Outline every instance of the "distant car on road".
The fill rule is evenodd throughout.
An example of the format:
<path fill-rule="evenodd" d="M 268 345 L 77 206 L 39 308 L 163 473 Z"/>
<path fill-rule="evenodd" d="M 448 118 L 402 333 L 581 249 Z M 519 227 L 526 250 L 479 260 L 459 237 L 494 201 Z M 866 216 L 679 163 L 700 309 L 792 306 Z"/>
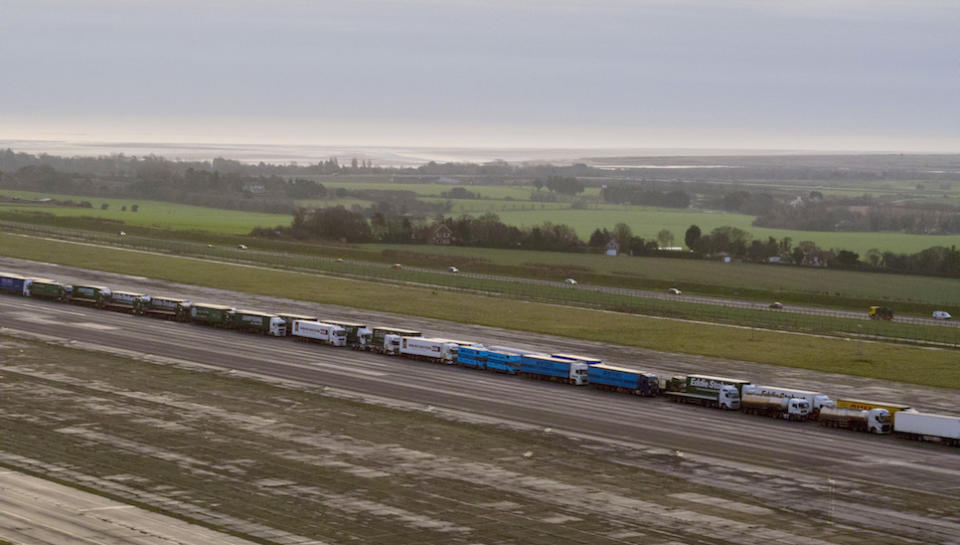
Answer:
<path fill-rule="evenodd" d="M 336 262 L 338 263 L 342 263 L 344 262 L 343 258 L 337 258 Z"/>
<path fill-rule="evenodd" d="M 939 310 L 932 313 L 932 318 L 940 320 L 949 320 L 953 318 L 948 312 Z"/>
<path fill-rule="evenodd" d="M 459 271 L 459 269 L 458 268 L 454 266 L 450 266 L 449 268 L 448 266 L 448 272 L 453 273 L 458 273 Z"/>
<path fill-rule="evenodd" d="M 769 308 L 774 309 L 781 309 L 783 308 L 783 304 L 780 302 L 774 302 L 769 305 Z"/>
<path fill-rule="evenodd" d="M 674 295 L 679 295 L 682 293 L 680 289 L 673 287 L 668 289 L 668 293 Z"/>
<path fill-rule="evenodd" d="M 574 279 L 572 278 L 568 278 L 564 281 L 566 284 L 575 285 L 577 284 L 577 281 Z"/>
<path fill-rule="evenodd" d="M 396 263 L 392 265 L 392 268 L 397 269 L 401 269 L 403 268 L 401 264 L 397 263 Z"/>
<path fill-rule="evenodd" d="M 244 244 L 240 244 L 236 247 L 238 247 L 238 249 L 245 250 L 249 248 Z"/>

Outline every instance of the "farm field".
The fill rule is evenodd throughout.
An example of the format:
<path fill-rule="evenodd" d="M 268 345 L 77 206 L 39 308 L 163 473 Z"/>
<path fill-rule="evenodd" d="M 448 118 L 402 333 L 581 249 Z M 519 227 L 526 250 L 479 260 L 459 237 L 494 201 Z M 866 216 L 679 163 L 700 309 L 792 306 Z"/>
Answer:
<path fill-rule="evenodd" d="M 89 201 L 94 208 L 79 208 L 26 203 L 0 202 L 0 211 L 44 212 L 64 217 L 90 217 L 121 221 L 130 225 L 176 230 L 197 230 L 231 234 L 247 234 L 254 226 L 290 225 L 291 216 L 282 214 L 271 214 L 220 209 L 149 200 L 90 197 L 6 190 L 0 190 L 0 195 L 25 199 L 50 198 L 63 201 L 70 200 L 76 202 Z M 140 206 L 137 212 L 129 211 L 133 204 Z M 108 204 L 109 208 L 105 210 L 100 209 L 101 204 Z M 127 211 L 121 210 L 126 205 Z"/>
<path fill-rule="evenodd" d="M 956 371 L 956 354 L 950 350 L 932 350 L 881 343 L 850 342 L 842 338 L 829 338 L 706 323 L 673 320 L 466 293 L 453 293 L 432 288 L 353 280 L 255 267 L 103 248 L 94 253 L 87 246 L 0 234 L 0 242 L 7 256 L 255 294 L 426 317 L 514 330 L 536 332 L 679 353 L 695 354 L 914 383 L 960 388 L 960 375 Z M 898 324 L 879 324 L 865 319 L 865 333 L 873 327 L 894 327 Z M 953 334 L 952 330 L 936 333 Z"/>

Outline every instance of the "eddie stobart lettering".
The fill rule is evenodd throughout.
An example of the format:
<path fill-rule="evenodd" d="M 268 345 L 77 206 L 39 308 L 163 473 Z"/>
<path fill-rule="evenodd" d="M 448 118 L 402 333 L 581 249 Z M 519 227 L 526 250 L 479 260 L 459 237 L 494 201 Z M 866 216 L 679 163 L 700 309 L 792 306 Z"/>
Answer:
<path fill-rule="evenodd" d="M 719 390 L 728 385 L 727 383 L 722 382 L 709 379 L 702 378 L 696 377 L 692 377 L 689 382 L 690 386 L 701 388 L 716 390 Z"/>

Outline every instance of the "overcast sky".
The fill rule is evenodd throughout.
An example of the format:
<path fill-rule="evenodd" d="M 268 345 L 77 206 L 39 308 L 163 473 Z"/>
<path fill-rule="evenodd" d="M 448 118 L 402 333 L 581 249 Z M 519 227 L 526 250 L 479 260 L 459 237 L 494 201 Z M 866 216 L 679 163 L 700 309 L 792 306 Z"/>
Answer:
<path fill-rule="evenodd" d="M 482 0 L 304 1 L 0 0 L 0 138 L 433 146 L 766 148 L 827 150 L 960 151 L 960 1 L 757 0 L 753 1 Z"/>

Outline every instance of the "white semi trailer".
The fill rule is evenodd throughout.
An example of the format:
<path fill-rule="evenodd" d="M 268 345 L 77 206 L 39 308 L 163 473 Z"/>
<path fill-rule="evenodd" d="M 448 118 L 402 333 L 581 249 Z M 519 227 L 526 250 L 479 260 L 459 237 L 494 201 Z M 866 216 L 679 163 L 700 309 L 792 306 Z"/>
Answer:
<path fill-rule="evenodd" d="M 301 340 L 305 340 L 318 342 L 335 346 L 346 346 L 347 342 L 347 334 L 345 328 L 335 325 L 316 321 L 302 320 L 294 320 L 293 322 L 291 335 Z"/>

